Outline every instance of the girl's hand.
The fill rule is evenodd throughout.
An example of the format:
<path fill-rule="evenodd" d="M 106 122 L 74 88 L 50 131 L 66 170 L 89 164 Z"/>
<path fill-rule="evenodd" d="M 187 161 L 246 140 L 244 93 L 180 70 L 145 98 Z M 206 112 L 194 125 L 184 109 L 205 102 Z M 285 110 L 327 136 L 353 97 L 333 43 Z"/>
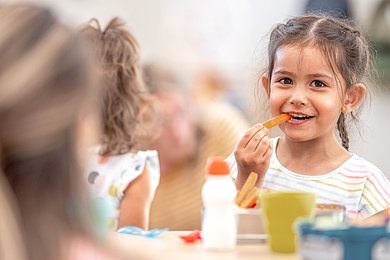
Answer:
<path fill-rule="evenodd" d="M 258 175 L 257 186 L 261 188 L 265 174 L 269 167 L 271 155 L 272 155 L 272 145 L 268 136 L 267 137 L 268 131 L 262 124 L 256 124 L 247 131 L 236 146 L 234 153 L 237 164 L 238 173 L 236 181 L 236 185 L 239 190 L 242 186 L 251 172 L 256 172 Z"/>

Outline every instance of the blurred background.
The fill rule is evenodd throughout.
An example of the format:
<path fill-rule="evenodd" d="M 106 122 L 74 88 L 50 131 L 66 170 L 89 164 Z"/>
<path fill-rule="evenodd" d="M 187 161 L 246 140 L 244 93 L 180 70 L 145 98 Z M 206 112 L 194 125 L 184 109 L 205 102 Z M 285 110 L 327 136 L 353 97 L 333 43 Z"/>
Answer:
<path fill-rule="evenodd" d="M 141 62 L 146 63 L 157 63 L 175 72 L 180 78 L 183 88 L 194 89 L 200 86 L 209 85 L 215 90 L 212 98 L 225 100 L 243 112 L 252 124 L 267 117 L 258 103 L 260 97 L 256 94 L 259 87 L 257 80 L 263 69 L 263 60 L 268 34 L 275 23 L 281 22 L 290 16 L 303 13 L 308 0 L 278 0 L 268 1 L 248 0 L 244 1 L 230 0 L 109 0 L 30 0 L 48 5 L 55 9 L 60 19 L 76 27 L 92 18 L 98 18 L 104 26 L 109 19 L 115 16 L 121 17 L 138 40 L 141 48 Z M 374 163 L 390 178 L 390 159 L 387 155 L 390 145 L 390 123 L 388 113 L 390 106 L 390 0 L 352 0 L 348 2 L 351 16 L 367 31 L 378 52 L 377 62 L 379 75 L 376 86 L 368 86 L 371 90 L 371 105 L 367 107 L 362 116 L 362 122 L 353 131 L 351 151 Z M 325 0 L 324 3 L 335 1 Z"/>

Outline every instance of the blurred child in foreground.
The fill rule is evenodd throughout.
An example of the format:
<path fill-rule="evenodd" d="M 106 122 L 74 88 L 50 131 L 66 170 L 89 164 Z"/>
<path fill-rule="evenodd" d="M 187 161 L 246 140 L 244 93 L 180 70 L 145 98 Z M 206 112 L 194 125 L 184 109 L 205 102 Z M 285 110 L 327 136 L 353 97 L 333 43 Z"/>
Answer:
<path fill-rule="evenodd" d="M 78 130 L 86 128 L 93 118 L 89 113 L 93 104 L 92 77 L 92 67 L 78 38 L 66 27 L 58 22 L 48 9 L 30 5 L 1 5 L 0 12 L 0 157 L 1 166 L 0 171 L 7 181 L 1 185 L 10 188 L 7 197 L 12 206 L 15 220 L 19 225 L 20 237 L 15 232 L 13 240 L 19 243 L 21 254 L 16 258 L 5 259 L 23 259 L 23 252 L 28 259 L 40 260 L 45 259 L 116 259 L 103 249 L 95 238 L 97 226 L 80 171 L 78 153 L 82 148 L 86 132 Z M 0 251 L 13 249 L 2 247 Z M 5 236 L 2 228 L 1 237 Z M 2 223 L 6 216 L 0 218 Z M 1 211 L 2 216 L 8 213 Z"/>

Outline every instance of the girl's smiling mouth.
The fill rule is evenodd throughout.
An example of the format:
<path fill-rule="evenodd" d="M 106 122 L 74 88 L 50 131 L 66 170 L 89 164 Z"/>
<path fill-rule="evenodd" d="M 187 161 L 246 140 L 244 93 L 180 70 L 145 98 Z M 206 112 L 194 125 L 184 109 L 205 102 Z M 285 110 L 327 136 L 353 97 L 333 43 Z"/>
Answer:
<path fill-rule="evenodd" d="M 293 117 L 290 118 L 288 122 L 294 123 L 307 121 L 308 120 L 314 117 L 314 116 L 307 115 L 302 113 L 292 112 L 291 112 L 289 113 L 288 114 Z"/>

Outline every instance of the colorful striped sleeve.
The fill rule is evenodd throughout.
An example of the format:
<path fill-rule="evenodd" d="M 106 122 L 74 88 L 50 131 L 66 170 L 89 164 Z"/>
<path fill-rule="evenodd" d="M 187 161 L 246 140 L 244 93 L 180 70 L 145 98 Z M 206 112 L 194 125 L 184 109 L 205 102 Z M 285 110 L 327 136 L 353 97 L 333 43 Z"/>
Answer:
<path fill-rule="evenodd" d="M 363 218 L 368 217 L 389 207 L 390 207 L 390 183 L 384 175 L 379 169 L 372 165 L 370 170 L 371 174 L 367 178 L 362 194 L 362 197 L 358 207 L 359 215 Z"/>

